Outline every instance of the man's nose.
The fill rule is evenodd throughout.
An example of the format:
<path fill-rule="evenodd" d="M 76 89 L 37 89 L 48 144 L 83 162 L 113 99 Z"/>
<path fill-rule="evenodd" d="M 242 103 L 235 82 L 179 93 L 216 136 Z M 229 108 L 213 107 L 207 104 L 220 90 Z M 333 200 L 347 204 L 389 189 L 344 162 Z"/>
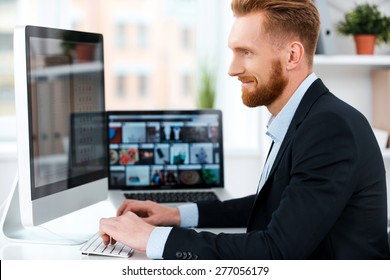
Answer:
<path fill-rule="evenodd" d="M 244 68 L 240 62 L 237 59 L 233 58 L 228 71 L 228 74 L 233 77 L 236 76 L 240 75 L 240 74 L 244 73 Z"/>

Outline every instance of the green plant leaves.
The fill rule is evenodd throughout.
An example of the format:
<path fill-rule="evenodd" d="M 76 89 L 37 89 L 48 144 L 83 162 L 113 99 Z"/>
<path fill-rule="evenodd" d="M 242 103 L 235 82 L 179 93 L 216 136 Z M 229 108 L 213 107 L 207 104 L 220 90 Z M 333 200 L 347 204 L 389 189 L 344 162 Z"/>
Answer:
<path fill-rule="evenodd" d="M 365 3 L 365 4 L 356 5 L 356 7 L 351 11 L 345 14 L 344 20 L 338 23 L 337 27 L 337 31 L 342 34 L 345 35 L 370 34 L 377 35 L 377 44 L 383 43 L 387 43 L 390 39 L 390 17 L 383 15 L 379 10 L 378 6 L 374 4 Z"/>

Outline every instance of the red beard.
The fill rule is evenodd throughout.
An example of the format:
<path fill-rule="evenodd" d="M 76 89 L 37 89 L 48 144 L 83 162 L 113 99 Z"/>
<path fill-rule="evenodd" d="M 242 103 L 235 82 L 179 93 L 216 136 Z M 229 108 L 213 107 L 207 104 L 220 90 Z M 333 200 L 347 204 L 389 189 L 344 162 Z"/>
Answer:
<path fill-rule="evenodd" d="M 251 76 L 243 76 L 238 79 L 243 82 L 250 81 L 254 81 L 257 86 L 254 91 L 248 91 L 248 89 L 242 86 L 242 99 L 244 104 L 249 107 L 267 106 L 273 103 L 282 93 L 286 86 L 288 82 L 287 78 L 283 75 L 282 66 L 280 61 L 275 61 L 272 65 L 272 72 L 267 84 L 259 85 L 255 77 Z"/>

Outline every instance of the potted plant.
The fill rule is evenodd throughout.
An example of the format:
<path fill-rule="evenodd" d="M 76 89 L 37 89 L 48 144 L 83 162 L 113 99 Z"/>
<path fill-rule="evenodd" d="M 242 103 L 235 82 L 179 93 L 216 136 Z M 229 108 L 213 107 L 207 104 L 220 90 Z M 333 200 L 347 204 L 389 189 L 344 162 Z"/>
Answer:
<path fill-rule="evenodd" d="M 385 16 L 379 11 L 378 6 L 374 4 L 365 3 L 363 4 L 356 5 L 354 9 L 345 14 L 344 19 L 337 24 L 336 28 L 339 33 L 345 35 L 353 35 L 355 40 L 356 48 L 358 54 L 373 54 L 375 45 L 379 45 L 390 41 L 390 17 Z"/>
<path fill-rule="evenodd" d="M 198 94 L 198 108 L 203 109 L 210 109 L 214 108 L 216 90 L 215 87 L 215 76 L 212 70 L 209 69 L 206 65 L 202 65 L 200 71 L 199 91 Z"/>

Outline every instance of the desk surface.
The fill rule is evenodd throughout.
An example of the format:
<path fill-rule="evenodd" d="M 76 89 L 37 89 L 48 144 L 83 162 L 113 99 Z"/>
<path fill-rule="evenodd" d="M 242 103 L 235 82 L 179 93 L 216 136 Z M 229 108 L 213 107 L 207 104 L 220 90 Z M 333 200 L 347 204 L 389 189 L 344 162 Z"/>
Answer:
<path fill-rule="evenodd" d="M 84 260 L 82 259 L 91 260 L 124 260 L 121 258 L 116 258 L 101 256 L 88 256 L 80 254 L 80 249 L 81 245 L 56 245 L 34 244 L 8 241 L 2 243 L 0 246 L 0 259 L 3 260 Z M 243 229 L 205 229 L 204 230 L 217 233 L 223 232 L 232 233 L 243 232 Z M 135 251 L 130 259 L 137 260 L 146 260 L 147 258 L 144 252 Z M 203 229 L 196 229 L 199 230 L 203 230 Z"/>
<path fill-rule="evenodd" d="M 11 242 L 7 242 L 0 247 L 0 259 L 3 260 L 80 260 L 84 259 L 89 260 L 107 259 L 112 260 L 124 260 L 121 258 L 117 258 L 98 256 L 85 256 L 80 253 L 80 249 L 81 245 L 52 245 L 34 244 Z M 136 251 L 132 256 L 131 259 L 138 260 L 143 260 L 147 259 L 145 253 Z"/>
<path fill-rule="evenodd" d="M 121 258 L 117 258 L 98 256 L 90 256 L 82 255 L 80 251 L 81 245 L 56 245 L 40 244 L 10 240 L 0 236 L 0 260 L 21 260 L 25 259 L 32 260 L 79 260 L 84 259 L 95 260 L 100 259 L 121 260 Z M 125 199 L 120 191 L 110 191 L 109 198 L 105 201 L 96 204 L 74 213 L 70 214 L 65 217 L 44 225 L 45 230 L 57 232 L 63 228 L 80 229 L 91 236 L 98 231 L 99 218 L 104 217 L 115 216 L 117 206 Z M 199 231 L 204 230 L 216 233 L 224 232 L 231 233 L 244 232 L 244 229 L 195 229 Z M 144 260 L 147 258 L 144 252 L 135 251 L 131 258 L 135 260 Z M 67 233 L 64 230 L 64 237 Z"/>

